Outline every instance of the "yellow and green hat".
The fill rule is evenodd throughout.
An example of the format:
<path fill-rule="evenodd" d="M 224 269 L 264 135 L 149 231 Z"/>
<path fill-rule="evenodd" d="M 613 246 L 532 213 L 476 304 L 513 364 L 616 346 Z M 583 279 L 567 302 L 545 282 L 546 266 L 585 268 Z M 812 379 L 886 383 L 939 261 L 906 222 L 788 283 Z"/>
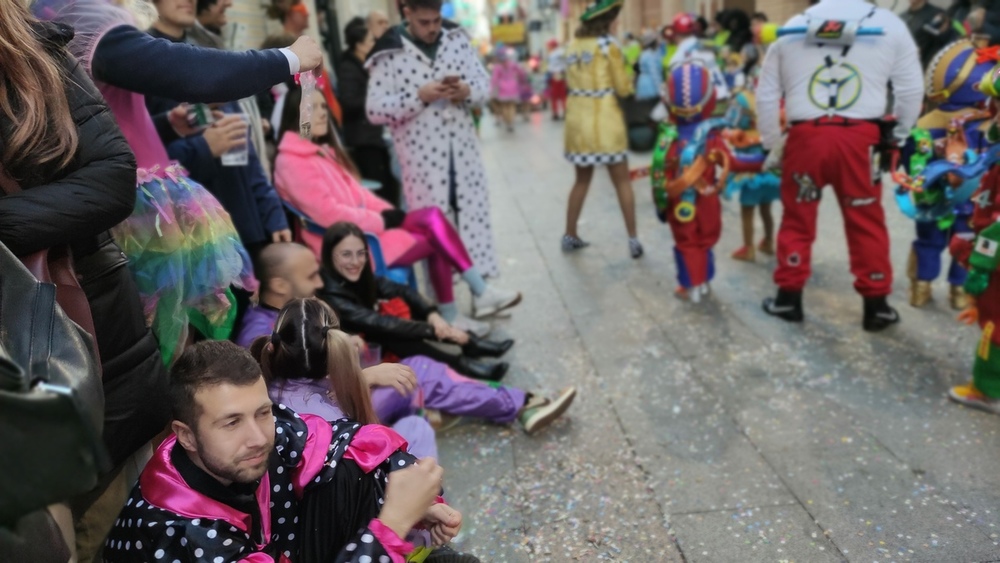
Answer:
<path fill-rule="evenodd" d="M 580 18 L 581 22 L 588 22 L 604 15 L 609 12 L 622 6 L 625 0 L 599 0 L 589 5 Z"/>

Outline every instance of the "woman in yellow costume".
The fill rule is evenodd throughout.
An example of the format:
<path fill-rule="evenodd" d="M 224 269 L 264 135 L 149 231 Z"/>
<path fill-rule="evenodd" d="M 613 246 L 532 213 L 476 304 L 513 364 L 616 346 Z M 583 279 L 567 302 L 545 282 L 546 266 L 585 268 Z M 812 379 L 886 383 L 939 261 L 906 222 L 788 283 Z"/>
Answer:
<path fill-rule="evenodd" d="M 599 0 L 584 12 L 574 40 L 566 50 L 566 72 L 568 91 L 565 133 L 565 157 L 576 166 L 576 179 L 569 198 L 566 232 L 562 240 L 563 251 L 574 251 L 589 245 L 577 236 L 577 223 L 593 176 L 595 165 L 607 165 L 615 187 L 627 229 L 630 254 L 634 258 L 642 257 L 643 249 L 636 235 L 635 207 L 627 160 L 627 138 L 624 118 L 616 98 L 632 94 L 632 81 L 626 76 L 625 63 L 621 48 L 609 33 L 610 27 L 620 10 L 624 0 Z"/>

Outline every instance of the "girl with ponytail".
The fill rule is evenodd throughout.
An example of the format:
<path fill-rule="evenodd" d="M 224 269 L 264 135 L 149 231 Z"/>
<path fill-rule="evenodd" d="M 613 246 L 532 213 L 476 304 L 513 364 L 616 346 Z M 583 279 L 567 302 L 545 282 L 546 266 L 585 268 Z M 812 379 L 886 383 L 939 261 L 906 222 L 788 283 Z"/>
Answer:
<path fill-rule="evenodd" d="M 295 379 L 306 379 L 327 382 L 333 399 L 345 416 L 363 424 L 379 424 L 371 403 L 370 394 L 363 380 L 356 347 L 347 334 L 339 330 L 339 321 L 331 309 L 316 299 L 298 299 L 290 302 L 282 309 L 270 338 L 261 337 L 251 346 L 251 352 L 260 362 L 265 379 L 279 390 Z"/>

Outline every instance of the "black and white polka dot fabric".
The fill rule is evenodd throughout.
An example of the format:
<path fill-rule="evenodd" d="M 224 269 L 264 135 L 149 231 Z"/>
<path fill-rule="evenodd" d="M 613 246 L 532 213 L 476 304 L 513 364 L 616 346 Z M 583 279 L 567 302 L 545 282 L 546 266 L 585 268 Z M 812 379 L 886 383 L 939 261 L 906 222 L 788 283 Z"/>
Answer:
<path fill-rule="evenodd" d="M 394 28 L 382 38 L 366 64 L 370 74 L 366 112 L 372 122 L 389 126 L 401 168 L 404 192 L 409 210 L 435 206 L 448 214 L 453 211 L 459 233 L 474 263 L 483 275 L 496 276 L 499 272 L 494 246 L 487 181 L 469 107 L 486 102 L 489 91 L 489 77 L 463 29 L 448 25 L 444 30 L 436 56 L 433 62 Z M 471 96 L 465 103 L 456 104 L 443 100 L 427 105 L 418 98 L 418 89 L 428 82 L 442 79 L 448 76 L 457 76 L 471 87 Z M 450 166 L 454 166 L 456 187 L 455 210 L 451 210 L 450 185 Z"/>
<path fill-rule="evenodd" d="M 309 464 L 305 458 L 314 450 L 307 448 L 310 427 L 297 413 L 277 405 L 274 412 L 276 426 L 275 449 L 268 472 L 258 486 L 256 494 L 262 524 L 260 537 L 252 538 L 252 516 L 216 500 L 189 486 L 169 461 L 171 448 L 178 447 L 172 437 L 158 448 L 120 514 L 105 544 L 103 558 L 106 563 L 222 563 L 235 562 L 258 563 L 292 563 L 298 551 L 297 533 L 299 521 L 296 482 L 328 478 L 348 448 L 352 437 L 360 425 L 345 420 L 333 425 L 334 436 L 329 448 L 317 452 L 325 459 L 317 475 L 299 475 Z M 360 529 L 352 549 L 344 551 L 336 558 L 336 562 L 357 563 L 390 560 L 388 554 L 369 529 Z M 144 482 L 157 491 L 169 491 L 169 495 L 144 493 L 142 486 Z M 393 456 L 389 461 L 405 466 L 412 462 L 412 455 L 405 459 Z M 312 424 L 332 424 L 310 416 Z M 165 498 L 165 502 L 151 503 L 149 498 Z"/>

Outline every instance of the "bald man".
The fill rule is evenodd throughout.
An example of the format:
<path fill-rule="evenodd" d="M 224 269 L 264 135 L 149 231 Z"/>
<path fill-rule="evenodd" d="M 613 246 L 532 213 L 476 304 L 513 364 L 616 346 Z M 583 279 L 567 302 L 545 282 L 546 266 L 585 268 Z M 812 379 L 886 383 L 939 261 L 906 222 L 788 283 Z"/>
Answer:
<path fill-rule="evenodd" d="M 255 273 L 260 282 L 259 303 L 249 308 L 242 319 L 235 341 L 240 346 L 249 347 L 257 337 L 271 333 L 280 309 L 291 300 L 312 297 L 323 286 L 319 271 L 319 266 L 313 252 L 308 248 L 296 243 L 275 243 L 264 248 L 258 258 Z"/>
<path fill-rule="evenodd" d="M 383 11 L 379 10 L 372 10 L 369 14 L 366 22 L 367 28 L 375 40 L 378 40 L 385 32 L 389 28 L 390 24 L 387 14 Z"/>

